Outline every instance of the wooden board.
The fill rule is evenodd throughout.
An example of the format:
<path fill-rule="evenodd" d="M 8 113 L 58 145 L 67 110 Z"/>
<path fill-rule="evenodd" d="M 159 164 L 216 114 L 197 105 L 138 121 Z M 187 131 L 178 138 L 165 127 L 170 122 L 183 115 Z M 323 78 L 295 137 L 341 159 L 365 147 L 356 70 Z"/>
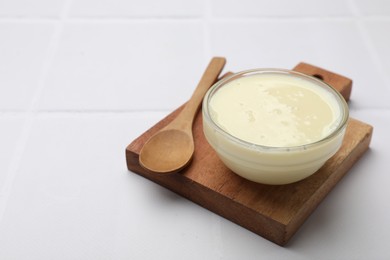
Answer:
<path fill-rule="evenodd" d="M 169 122 L 181 111 L 180 107 L 132 142 L 126 149 L 127 168 L 131 171 L 147 178 L 167 188 L 257 234 L 280 245 L 285 245 L 316 207 L 368 148 L 371 138 L 373 129 L 370 125 L 354 119 L 350 119 L 342 146 L 338 152 L 318 171 L 313 175 L 301 181 L 286 185 L 265 185 L 252 182 L 242 178 L 229 170 L 219 159 L 214 151 L 207 142 L 203 134 L 201 113 L 198 114 L 194 122 L 195 153 L 191 165 L 180 173 L 168 175 L 158 175 L 147 171 L 139 165 L 138 156 L 143 145 L 150 136 Z M 352 81 L 342 76 L 305 63 L 301 63 L 293 69 L 321 78 L 333 80 L 333 86 L 341 92 L 347 101 L 351 93 Z"/>

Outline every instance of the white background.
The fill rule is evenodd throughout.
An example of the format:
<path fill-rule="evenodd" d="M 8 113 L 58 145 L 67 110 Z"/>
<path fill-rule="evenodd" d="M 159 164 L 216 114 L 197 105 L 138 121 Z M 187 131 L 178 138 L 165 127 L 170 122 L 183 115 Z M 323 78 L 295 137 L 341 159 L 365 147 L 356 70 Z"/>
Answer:
<path fill-rule="evenodd" d="M 382 0 L 272 0 L 206 0 L 202 1 L 180 0 L 0 0 L 0 259 L 390 259 L 389 237 L 390 219 L 389 135 L 390 130 L 390 1 Z M 302 60 L 354 79 L 351 101 L 351 116 L 374 125 L 374 134 L 370 149 L 308 219 L 286 247 L 281 247 L 127 170 L 124 153 L 127 144 L 188 99 L 211 57 L 219 55 L 227 58 L 227 70 L 236 71 L 267 67 L 292 68 Z"/>

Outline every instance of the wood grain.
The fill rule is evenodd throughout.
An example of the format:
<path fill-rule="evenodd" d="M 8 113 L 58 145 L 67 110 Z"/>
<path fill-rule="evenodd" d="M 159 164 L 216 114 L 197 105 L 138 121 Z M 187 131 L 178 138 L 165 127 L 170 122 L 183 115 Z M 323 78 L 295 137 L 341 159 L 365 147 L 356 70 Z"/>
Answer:
<path fill-rule="evenodd" d="M 140 166 L 138 159 L 139 152 L 146 140 L 157 131 L 173 120 L 182 108 L 180 107 L 147 131 L 127 146 L 126 151 L 127 166 L 129 170 L 145 177 L 181 195 L 202 206 L 263 237 L 280 245 L 285 245 L 323 199 L 364 153 L 368 149 L 373 129 L 370 125 L 350 118 L 342 147 L 320 170 L 310 177 L 296 183 L 285 185 L 265 185 L 252 182 L 242 178 L 229 170 L 219 159 L 204 137 L 202 129 L 202 116 L 199 112 L 194 123 L 195 153 L 191 165 L 180 173 L 165 176 L 151 173 Z M 339 90 L 348 101 L 351 92 L 352 82 L 344 77 L 339 78 L 336 74 L 305 63 L 301 63 L 296 67 L 300 71 L 312 75 L 321 75 L 326 80 L 331 78 L 335 88 Z"/>

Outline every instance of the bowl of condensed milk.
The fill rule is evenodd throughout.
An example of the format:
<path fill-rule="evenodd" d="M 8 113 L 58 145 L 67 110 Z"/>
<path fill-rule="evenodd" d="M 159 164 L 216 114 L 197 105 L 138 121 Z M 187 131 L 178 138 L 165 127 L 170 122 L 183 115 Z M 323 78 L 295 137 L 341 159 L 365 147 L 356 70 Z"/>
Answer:
<path fill-rule="evenodd" d="M 255 182 L 275 185 L 292 183 L 303 179 L 313 174 L 330 158 L 338 151 L 342 143 L 349 115 L 348 105 L 339 92 L 321 80 L 298 72 L 280 69 L 256 69 L 236 73 L 219 81 L 210 88 L 203 100 L 203 131 L 208 142 L 225 165 L 238 175 Z"/>

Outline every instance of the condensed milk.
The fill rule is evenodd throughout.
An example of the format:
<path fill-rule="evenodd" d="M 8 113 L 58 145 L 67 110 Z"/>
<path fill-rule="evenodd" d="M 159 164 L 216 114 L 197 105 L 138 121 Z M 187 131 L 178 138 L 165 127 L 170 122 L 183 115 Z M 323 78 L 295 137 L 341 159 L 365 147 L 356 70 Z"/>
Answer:
<path fill-rule="evenodd" d="M 333 96 L 315 83 L 291 76 L 287 74 L 276 75 L 268 74 L 260 74 L 240 78 L 228 83 L 215 94 L 209 104 L 210 114 L 213 121 L 231 135 L 251 143 L 275 147 L 287 147 L 307 144 L 317 141 L 330 134 L 338 124 L 340 119 L 340 110 Z"/>

